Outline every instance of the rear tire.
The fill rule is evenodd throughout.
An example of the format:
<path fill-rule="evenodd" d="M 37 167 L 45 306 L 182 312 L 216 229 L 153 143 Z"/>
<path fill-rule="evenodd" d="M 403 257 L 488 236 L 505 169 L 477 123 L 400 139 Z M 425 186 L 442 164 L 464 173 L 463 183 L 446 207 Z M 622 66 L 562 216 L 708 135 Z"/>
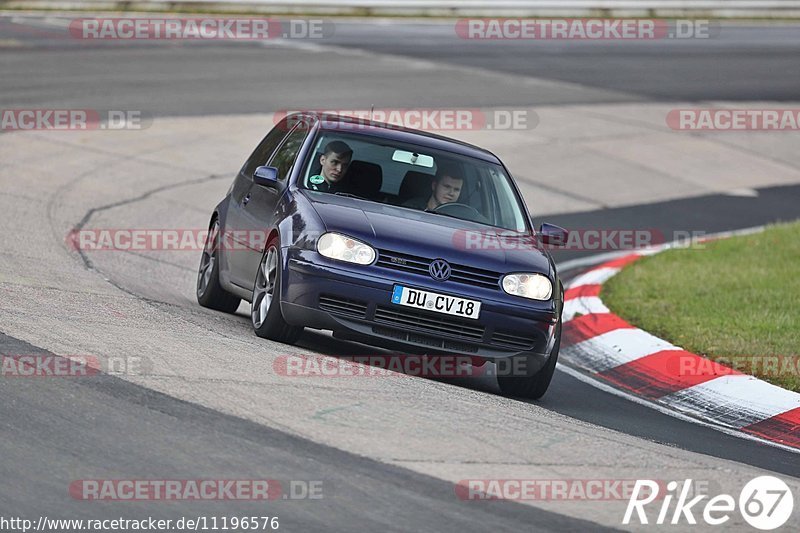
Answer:
<path fill-rule="evenodd" d="M 294 344 L 302 333 L 303 327 L 289 325 L 285 320 L 280 309 L 281 291 L 281 262 L 278 238 L 274 238 L 268 243 L 259 266 L 254 284 L 251 308 L 251 321 L 256 336 L 288 344 Z"/>
<path fill-rule="evenodd" d="M 544 396 L 548 389 L 555 371 L 557 361 L 560 348 L 561 332 L 561 322 L 560 318 L 556 328 L 556 340 L 550 355 L 544 367 L 540 369 L 537 373 L 531 376 L 498 376 L 497 378 L 499 387 L 504 395 L 515 397 L 527 398 L 537 400 Z"/>
<path fill-rule="evenodd" d="M 220 224 L 216 218 L 210 227 L 202 255 L 197 279 L 196 292 L 197 300 L 200 305 L 208 308 L 228 313 L 233 313 L 238 309 L 241 299 L 229 293 L 222 288 L 219 282 L 219 242 Z"/>

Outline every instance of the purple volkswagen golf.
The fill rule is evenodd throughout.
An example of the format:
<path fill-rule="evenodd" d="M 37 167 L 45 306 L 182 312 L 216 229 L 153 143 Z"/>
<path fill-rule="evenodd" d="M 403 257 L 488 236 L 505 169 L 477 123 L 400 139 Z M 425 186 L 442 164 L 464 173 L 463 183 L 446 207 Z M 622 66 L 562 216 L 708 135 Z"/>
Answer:
<path fill-rule="evenodd" d="M 304 327 L 331 331 L 338 337 L 414 354 L 470 356 L 477 364 L 495 363 L 499 387 L 507 395 L 538 398 L 545 394 L 555 370 L 560 345 L 563 287 L 547 247 L 566 240 L 567 231 L 546 223 L 537 231 L 517 187 L 501 161 L 487 150 L 436 135 L 362 120 L 327 115 L 297 114 L 288 116 L 267 134 L 240 170 L 224 199 L 213 209 L 197 282 L 197 299 L 202 306 L 233 313 L 243 299 L 250 302 L 253 329 L 258 336 L 285 343 L 295 343 Z"/>

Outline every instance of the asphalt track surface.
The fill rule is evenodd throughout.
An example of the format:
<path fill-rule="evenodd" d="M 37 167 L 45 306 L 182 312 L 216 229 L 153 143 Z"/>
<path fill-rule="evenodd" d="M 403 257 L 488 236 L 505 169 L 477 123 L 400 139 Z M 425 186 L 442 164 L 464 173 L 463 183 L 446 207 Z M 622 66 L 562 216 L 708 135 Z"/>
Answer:
<path fill-rule="evenodd" d="M 277 479 L 289 495 L 288 480 L 322 480 L 323 500 L 281 500 L 265 502 L 226 502 L 218 507 L 219 516 L 279 516 L 286 528 L 295 531 L 407 531 L 421 525 L 430 531 L 503 530 L 531 527 L 541 531 L 579 530 L 598 525 L 508 502 L 493 502 L 501 505 L 474 506 L 456 499 L 453 487 L 444 481 L 386 465 L 166 396 L 109 376 L 88 380 L 62 380 L 55 384 L 19 379 L 4 385 L 3 466 L 5 479 L 23 480 L 12 464 L 26 465 L 24 483 L 3 485 L 2 494 L 4 515 L 34 516 L 46 511 L 50 517 L 98 518 L 98 510 L 79 500 L 63 498 L 75 469 L 86 471 L 87 465 L 104 480 L 110 472 L 136 472 L 136 479 L 178 479 L 204 463 L 202 479 Z M 148 516 L 177 520 L 183 517 L 208 516 L 215 504 L 146 501 L 104 508 L 103 515 L 136 519 Z M 3 354 L 47 353 L 8 337 L 0 337 Z M 52 409 L 70 398 L 67 409 Z M 31 411 L 43 414 L 31 424 Z M 47 481 L 51 490 L 34 480 Z"/>
<path fill-rule="evenodd" d="M 282 108 L 337 106 L 494 106 L 646 101 L 651 99 L 714 100 L 789 100 L 798 98 L 800 50 L 795 27 L 736 26 L 728 38 L 705 43 L 690 42 L 628 43 L 595 47 L 549 43 L 535 49 L 518 42 L 486 47 L 454 43 L 445 26 L 411 24 L 391 29 L 343 22 L 329 43 L 311 43 L 318 57 L 312 73 L 305 67 L 309 52 L 289 47 L 241 45 L 79 44 L 53 35 L 53 26 L 31 22 L 40 32 L 2 20 L 0 38 L 15 41 L 0 54 L 0 102 L 3 108 L 40 107 L 142 108 L 155 116 L 192 116 L 269 111 Z M 277 479 L 324 479 L 335 496 L 324 503 L 279 501 L 271 509 L 296 531 L 389 531 L 584 530 L 599 527 L 576 518 L 510 502 L 494 502 L 492 506 L 465 504 L 453 496 L 453 486 L 438 478 L 372 460 L 273 428 L 202 407 L 111 377 L 88 381 L 11 380 L 3 383 L 0 393 L 4 407 L 0 422 L 0 472 L 7 481 L 0 489 L 4 515 L 119 516 L 119 505 L 91 506 L 64 497 L 65 485 L 79 474 L 87 478 L 139 477 L 267 477 Z M 599 390 L 560 371 L 540 406 L 549 411 L 650 441 L 800 478 L 800 462 L 795 454 L 683 422 Z M 800 186 L 761 189 L 755 198 L 718 195 L 546 217 L 549 221 L 569 227 L 649 227 L 668 233 L 680 230 L 724 231 L 799 217 Z M 522 73 L 576 84 L 521 92 L 502 85 L 491 91 L 484 81 L 472 84 L 431 71 L 425 85 L 395 69 L 370 63 L 373 53 L 400 55 L 495 71 L 499 77 Z M 208 506 L 151 503 L 125 506 L 122 516 L 209 514 Z M 364 348 L 308 332 L 303 345 L 330 355 L 354 353 Z M 0 353 L 38 353 L 42 349 L 5 335 L 0 338 Z M 318 50 L 331 45 L 365 51 L 361 62 L 338 61 L 343 56 Z M 219 514 L 248 514 L 255 504 L 246 503 L 216 508 Z M 559 261 L 589 255 L 585 253 L 558 253 Z"/>
<path fill-rule="evenodd" d="M 16 41 L 3 52 L 3 101 L 6 106 L 60 105 L 111 108 L 122 104 L 158 115 L 197 115 L 272 111 L 277 109 L 338 106 L 418 106 L 488 106 L 684 100 L 768 100 L 777 101 L 797 99 L 800 75 L 796 67 L 800 49 L 797 24 L 755 25 L 728 23 L 716 38 L 706 39 L 610 42 L 508 41 L 472 41 L 456 38 L 452 23 L 426 24 L 359 24 L 336 21 L 333 37 L 297 41 L 316 47 L 340 46 L 368 53 L 356 65 L 331 55 L 328 63 L 306 62 L 307 54 L 293 49 L 267 55 L 261 45 L 244 43 L 192 44 L 71 40 L 63 27 L 40 22 L 12 23 L 8 17 L 0 21 L 0 36 Z M 462 79 L 439 76 L 434 68 L 422 80 L 399 69 L 385 70 L 369 58 L 370 53 L 399 55 L 468 68 Z M 467 73 L 477 68 L 495 72 L 500 79 L 528 75 L 577 85 L 520 88 L 498 82 L 488 86 Z M 424 83 L 424 89 L 410 90 L 418 83 Z"/>

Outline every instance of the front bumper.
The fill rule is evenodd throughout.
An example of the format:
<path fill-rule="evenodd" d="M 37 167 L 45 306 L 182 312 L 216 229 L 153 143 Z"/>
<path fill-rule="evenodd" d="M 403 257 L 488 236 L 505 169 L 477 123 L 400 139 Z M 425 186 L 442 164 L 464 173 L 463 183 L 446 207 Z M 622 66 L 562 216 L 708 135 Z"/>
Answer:
<path fill-rule="evenodd" d="M 499 289 L 478 288 L 455 283 L 440 283 L 424 276 L 391 270 L 373 265 L 366 267 L 333 261 L 323 257 L 314 251 L 291 248 L 284 249 L 285 275 L 282 281 L 281 309 L 286 320 L 291 324 L 333 331 L 336 336 L 411 353 L 472 355 L 491 360 L 520 356 L 529 357 L 531 370 L 535 371 L 546 362 L 553 348 L 557 313 L 550 302 L 541 302 L 541 306 L 508 296 Z M 480 319 L 472 320 L 390 304 L 393 287 L 397 284 L 482 301 Z"/>

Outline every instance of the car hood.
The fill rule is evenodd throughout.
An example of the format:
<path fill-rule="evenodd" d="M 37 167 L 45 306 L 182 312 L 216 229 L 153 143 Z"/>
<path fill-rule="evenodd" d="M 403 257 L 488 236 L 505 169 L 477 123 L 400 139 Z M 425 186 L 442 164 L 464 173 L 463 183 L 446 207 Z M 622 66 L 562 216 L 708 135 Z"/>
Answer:
<path fill-rule="evenodd" d="M 546 253 L 532 245 L 531 236 L 458 219 L 380 203 L 322 193 L 312 193 L 308 195 L 327 230 L 343 233 L 363 241 L 378 249 L 387 250 L 434 259 L 439 257 L 455 264 L 462 264 L 499 272 L 525 271 L 550 274 L 550 259 Z"/>

